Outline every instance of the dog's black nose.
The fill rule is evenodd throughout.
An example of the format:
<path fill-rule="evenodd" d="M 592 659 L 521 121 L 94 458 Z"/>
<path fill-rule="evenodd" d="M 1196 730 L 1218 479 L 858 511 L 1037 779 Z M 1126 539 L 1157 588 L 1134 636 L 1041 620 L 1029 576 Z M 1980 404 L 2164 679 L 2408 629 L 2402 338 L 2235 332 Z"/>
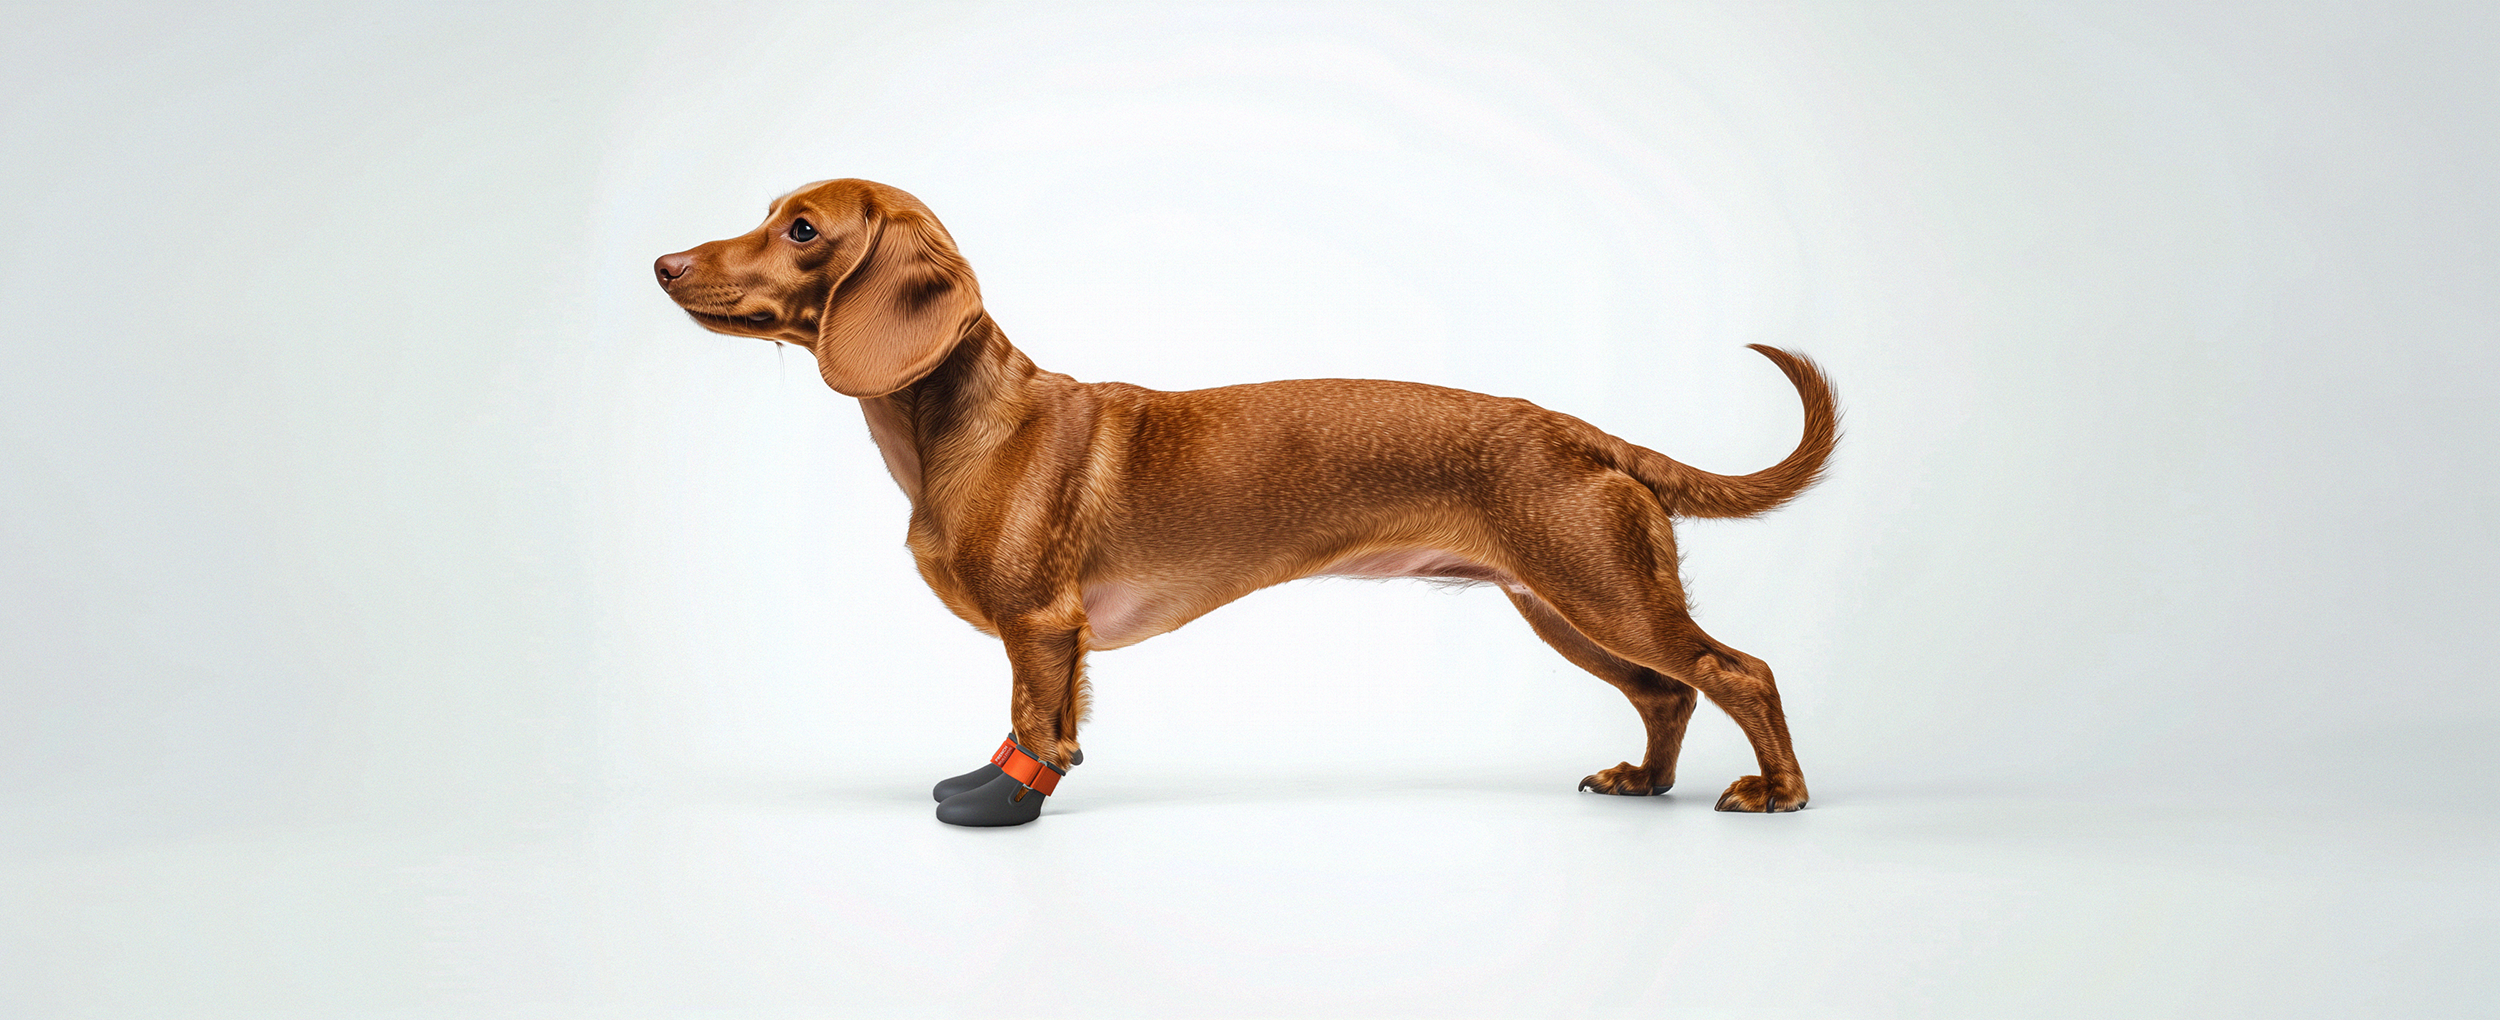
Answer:
<path fill-rule="evenodd" d="M 667 287 L 690 271 L 694 264 L 694 259 L 691 254 L 682 252 L 662 256 L 655 261 L 655 272 L 661 286 Z"/>

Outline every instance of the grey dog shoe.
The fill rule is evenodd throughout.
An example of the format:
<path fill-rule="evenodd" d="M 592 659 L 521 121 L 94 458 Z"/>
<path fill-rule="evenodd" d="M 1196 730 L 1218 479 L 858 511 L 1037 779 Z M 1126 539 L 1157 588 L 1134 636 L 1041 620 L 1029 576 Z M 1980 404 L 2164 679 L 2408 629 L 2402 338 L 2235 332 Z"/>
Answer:
<path fill-rule="evenodd" d="M 1068 771 L 1030 756 L 1011 734 L 993 764 L 941 782 L 932 791 L 938 799 L 937 818 L 946 824 L 986 827 L 1022 825 L 1037 818 L 1050 790 Z M 1081 751 L 1072 754 L 1069 769 L 1082 760 Z"/>
<path fill-rule="evenodd" d="M 979 787 L 956 794 L 937 805 L 936 816 L 941 822 L 962 826 L 989 827 L 1021 825 L 1037 819 L 1047 795 L 1029 789 L 1015 779 L 1002 773 Z"/>
<path fill-rule="evenodd" d="M 940 781 L 933 787 L 933 798 L 939 802 L 943 802 L 959 794 L 979 788 L 993 779 L 1004 777 L 1003 771 L 996 764 L 988 764 L 972 771 Z"/>

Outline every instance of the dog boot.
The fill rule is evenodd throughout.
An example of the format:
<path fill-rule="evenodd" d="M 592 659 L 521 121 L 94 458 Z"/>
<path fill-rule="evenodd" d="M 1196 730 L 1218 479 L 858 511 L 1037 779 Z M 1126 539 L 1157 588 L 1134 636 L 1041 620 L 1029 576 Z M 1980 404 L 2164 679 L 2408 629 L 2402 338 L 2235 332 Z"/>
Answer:
<path fill-rule="evenodd" d="M 1066 772 L 1029 754 L 1010 735 L 994 756 L 990 769 L 998 774 L 972 789 L 959 791 L 939 802 L 935 816 L 944 823 L 969 826 L 1008 826 L 1024 824 L 1038 817 L 1043 803 Z M 949 781 L 972 779 L 982 774 L 978 771 Z"/>
<path fill-rule="evenodd" d="M 959 794 L 976 789 L 993 780 L 1004 776 L 1003 772 L 996 764 L 986 764 L 978 769 L 940 781 L 933 788 L 933 798 L 941 803 Z"/>
<path fill-rule="evenodd" d="M 952 825 L 982 827 L 1022 825 L 1036 819 L 1047 796 L 1026 786 L 1002 772 L 982 786 L 955 795 L 937 805 L 935 814 L 938 820 Z"/>
<path fill-rule="evenodd" d="M 940 781 L 933 789 L 933 800 L 940 802 L 945 801 L 957 794 L 975 789 L 1004 774 L 997 764 L 992 763 L 966 773 Z M 1081 749 L 1072 754 L 1070 767 L 1082 764 L 1083 756 Z M 1012 732 L 1007 739 L 1012 743 L 1014 738 Z"/>

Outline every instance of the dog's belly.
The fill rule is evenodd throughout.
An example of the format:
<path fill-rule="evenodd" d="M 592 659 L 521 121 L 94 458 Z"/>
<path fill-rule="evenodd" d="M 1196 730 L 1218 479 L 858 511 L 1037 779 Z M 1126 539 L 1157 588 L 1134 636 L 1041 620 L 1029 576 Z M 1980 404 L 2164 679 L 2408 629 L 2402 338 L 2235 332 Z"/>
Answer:
<path fill-rule="evenodd" d="M 1315 572 L 1313 576 L 1330 576 L 1375 579 L 1387 579 L 1411 577 L 1458 580 L 1497 584 L 1513 592 L 1527 594 L 1530 590 L 1516 578 L 1503 571 L 1444 550 L 1426 548 L 1379 551 L 1355 555 L 1333 562 Z"/>
<path fill-rule="evenodd" d="M 1183 611 L 1177 600 L 1165 596 L 1147 584 L 1126 580 L 1113 580 L 1086 584 L 1081 593 L 1087 620 L 1087 647 L 1092 650 L 1105 650 L 1127 646 L 1178 626 L 1172 619 Z"/>
<path fill-rule="evenodd" d="M 1088 649 L 1107 650 L 1130 645 L 1173 629 L 1216 607 L 1196 605 L 1186 596 L 1137 579 L 1108 579 L 1086 584 L 1081 591 L 1089 629 Z M 1531 590 L 1511 574 L 1444 550 L 1423 548 L 1373 551 L 1340 558 L 1298 576 L 1327 576 L 1369 579 L 1424 578 L 1496 584 L 1520 595 Z"/>

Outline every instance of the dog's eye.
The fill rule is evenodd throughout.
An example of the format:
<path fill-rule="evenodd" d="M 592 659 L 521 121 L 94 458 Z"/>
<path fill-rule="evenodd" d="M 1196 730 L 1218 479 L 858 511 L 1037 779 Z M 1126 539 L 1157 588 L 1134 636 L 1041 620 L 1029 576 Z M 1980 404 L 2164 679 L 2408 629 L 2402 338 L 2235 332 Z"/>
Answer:
<path fill-rule="evenodd" d="M 796 219 L 792 224 L 788 231 L 790 238 L 794 241 L 803 243 L 814 240 L 817 235 L 816 229 L 804 219 Z"/>

